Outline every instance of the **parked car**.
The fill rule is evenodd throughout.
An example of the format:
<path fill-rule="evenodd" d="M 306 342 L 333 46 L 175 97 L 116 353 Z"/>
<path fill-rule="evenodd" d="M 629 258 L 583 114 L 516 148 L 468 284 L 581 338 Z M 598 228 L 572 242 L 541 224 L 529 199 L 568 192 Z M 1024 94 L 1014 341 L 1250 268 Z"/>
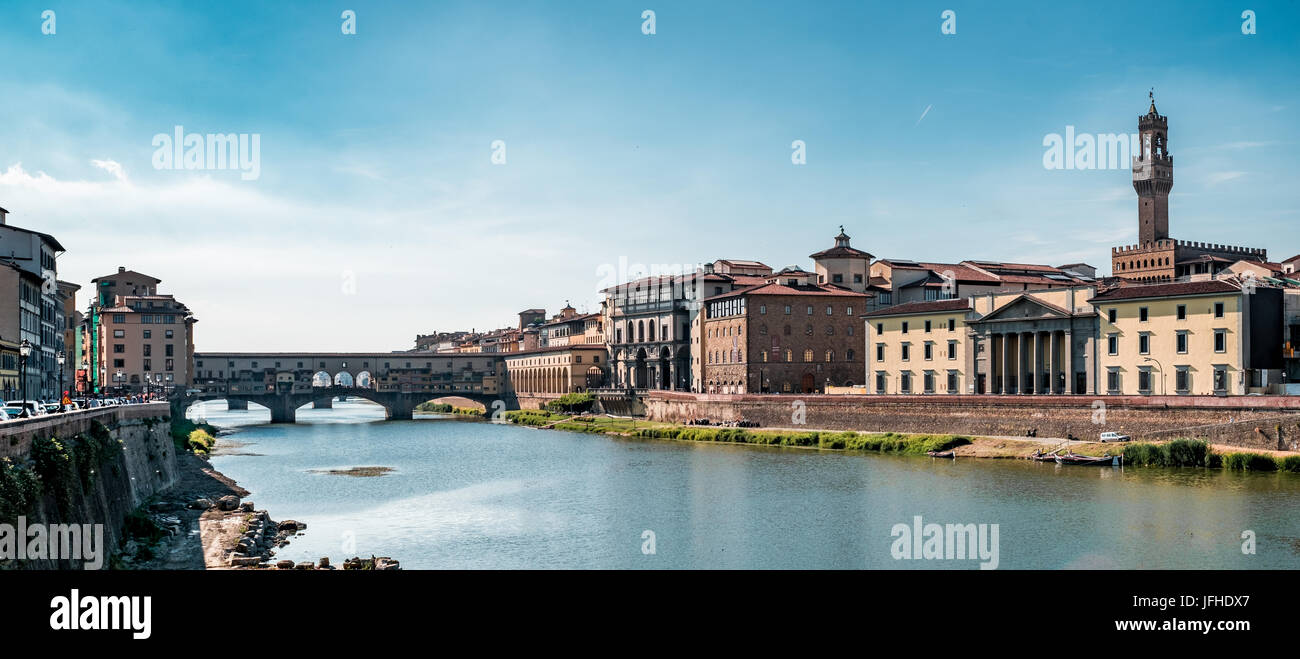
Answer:
<path fill-rule="evenodd" d="M 47 414 L 52 414 L 61 412 L 60 405 L 56 403 L 45 403 L 43 406 Z"/>
<path fill-rule="evenodd" d="M 20 409 L 20 416 L 39 416 L 45 414 L 44 407 L 39 401 L 31 400 L 11 400 L 6 402 L 6 406 L 12 406 Z"/>
<path fill-rule="evenodd" d="M 17 413 L 17 408 L 4 408 L 0 407 L 0 422 L 11 420 L 13 417 L 9 412 L 10 409 Z"/>
<path fill-rule="evenodd" d="M 1130 441 L 1132 437 L 1116 432 L 1103 432 L 1100 436 L 1100 441 L 1104 443 L 1109 442 L 1121 442 Z"/>

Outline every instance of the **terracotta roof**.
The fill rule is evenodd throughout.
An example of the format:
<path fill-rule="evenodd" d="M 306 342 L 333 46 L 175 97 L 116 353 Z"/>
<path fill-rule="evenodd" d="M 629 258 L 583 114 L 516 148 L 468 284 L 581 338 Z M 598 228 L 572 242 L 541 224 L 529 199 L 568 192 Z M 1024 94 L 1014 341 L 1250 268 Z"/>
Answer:
<path fill-rule="evenodd" d="M 841 296 L 867 298 L 867 294 L 825 285 L 798 285 L 792 286 L 775 283 L 768 283 L 739 289 L 707 298 L 703 301 L 707 301 L 742 295 L 797 295 L 820 296 Z"/>
<path fill-rule="evenodd" d="M 1211 280 L 1207 281 L 1167 283 L 1138 286 L 1123 286 L 1107 290 L 1091 298 L 1089 302 L 1102 302 L 1133 299 L 1184 296 L 1240 292 L 1240 287 L 1232 282 L 1221 280 Z"/>
<path fill-rule="evenodd" d="M 872 255 L 864 251 L 855 248 L 843 246 L 836 246 L 810 255 L 810 258 L 816 259 L 823 258 L 839 258 L 854 257 L 872 259 Z"/>
<path fill-rule="evenodd" d="M 880 317 L 921 313 L 952 311 L 970 310 L 970 299 L 951 299 L 949 300 L 925 301 L 911 302 L 893 306 L 864 314 L 860 317 Z"/>
<path fill-rule="evenodd" d="M 1294 256 L 1284 260 L 1280 263 L 1286 264 L 1284 263 L 1289 263 L 1295 261 L 1300 260 L 1300 254 L 1298 254 Z"/>

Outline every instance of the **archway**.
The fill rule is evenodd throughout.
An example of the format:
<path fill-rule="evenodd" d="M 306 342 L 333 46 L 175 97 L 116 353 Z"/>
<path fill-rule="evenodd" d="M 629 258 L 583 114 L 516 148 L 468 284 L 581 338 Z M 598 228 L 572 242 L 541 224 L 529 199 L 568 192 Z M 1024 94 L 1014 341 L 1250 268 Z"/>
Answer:
<path fill-rule="evenodd" d="M 327 387 L 331 385 L 332 380 L 329 374 L 324 371 L 319 371 L 312 376 L 312 387 Z"/>
<path fill-rule="evenodd" d="M 661 347 L 658 363 L 658 380 L 656 384 L 656 388 L 661 389 L 671 389 L 670 369 L 671 353 L 668 346 Z"/>
<path fill-rule="evenodd" d="M 362 388 L 373 388 L 372 376 L 369 371 L 362 371 L 355 377 L 356 386 Z"/>
<path fill-rule="evenodd" d="M 334 376 L 333 382 L 335 386 L 344 387 L 354 387 L 354 379 L 352 375 L 346 371 L 342 371 Z"/>
<path fill-rule="evenodd" d="M 637 351 L 633 370 L 631 386 L 634 388 L 647 388 L 648 384 L 648 379 L 647 356 L 645 349 L 642 348 Z"/>

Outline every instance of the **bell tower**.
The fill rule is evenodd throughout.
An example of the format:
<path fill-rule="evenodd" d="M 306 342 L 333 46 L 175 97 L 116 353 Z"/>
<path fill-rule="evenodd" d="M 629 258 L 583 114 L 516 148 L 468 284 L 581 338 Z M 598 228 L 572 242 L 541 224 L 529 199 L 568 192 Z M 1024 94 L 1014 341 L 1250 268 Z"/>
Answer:
<path fill-rule="evenodd" d="M 1132 160 L 1132 183 L 1138 196 L 1139 246 L 1169 238 L 1168 207 L 1168 196 L 1173 184 L 1173 160 L 1168 150 L 1167 129 L 1167 117 L 1159 115 L 1154 104 L 1153 92 L 1148 92 L 1151 101 L 1148 113 L 1139 118 L 1140 141 L 1139 152 Z"/>

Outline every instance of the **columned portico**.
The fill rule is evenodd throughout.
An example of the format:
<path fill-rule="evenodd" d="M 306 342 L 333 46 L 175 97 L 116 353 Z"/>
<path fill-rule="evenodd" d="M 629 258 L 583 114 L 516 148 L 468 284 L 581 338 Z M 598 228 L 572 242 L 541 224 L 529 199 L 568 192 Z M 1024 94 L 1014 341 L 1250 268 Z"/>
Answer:
<path fill-rule="evenodd" d="M 1088 347 L 1095 338 L 1097 318 L 1095 312 L 1078 307 L 1066 290 L 1050 301 L 1038 299 L 1029 294 L 1019 295 L 998 306 L 981 318 L 968 321 L 968 326 L 976 342 L 987 342 L 987 359 L 978 361 L 975 377 L 987 377 L 988 393 L 1004 395 L 1060 395 L 1086 393 L 1078 390 L 1078 385 L 1093 377 L 1081 359 L 1092 350 Z"/>

